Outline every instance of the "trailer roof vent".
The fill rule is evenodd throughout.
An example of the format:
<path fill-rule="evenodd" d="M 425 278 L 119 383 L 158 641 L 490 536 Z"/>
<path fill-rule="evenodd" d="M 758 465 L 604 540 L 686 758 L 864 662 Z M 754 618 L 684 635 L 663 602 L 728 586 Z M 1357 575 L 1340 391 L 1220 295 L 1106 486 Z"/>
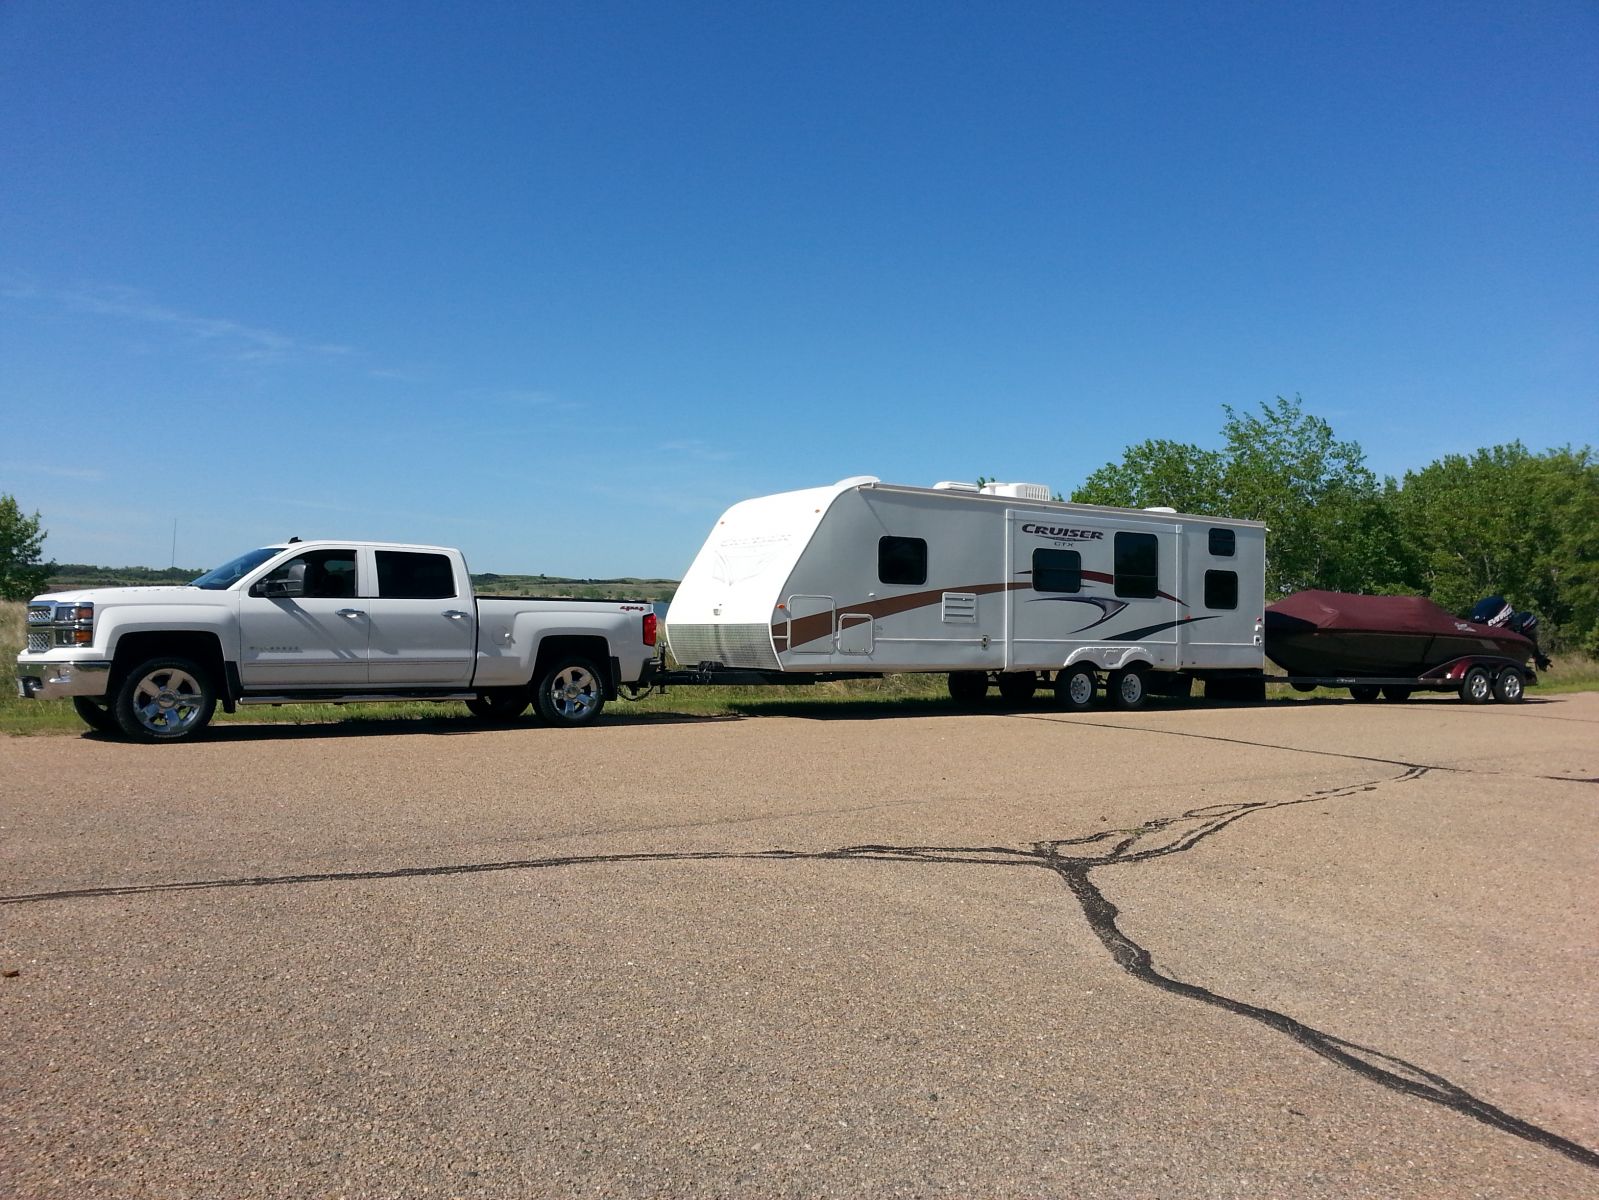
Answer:
<path fill-rule="evenodd" d="M 940 481 L 934 485 L 934 490 L 945 490 L 977 493 L 980 489 L 976 483 L 961 481 Z"/>
<path fill-rule="evenodd" d="M 1039 501 L 1050 501 L 1053 496 L 1052 489 L 1047 485 L 1036 483 L 1006 483 L 994 482 L 983 485 L 981 492 L 988 495 Z"/>

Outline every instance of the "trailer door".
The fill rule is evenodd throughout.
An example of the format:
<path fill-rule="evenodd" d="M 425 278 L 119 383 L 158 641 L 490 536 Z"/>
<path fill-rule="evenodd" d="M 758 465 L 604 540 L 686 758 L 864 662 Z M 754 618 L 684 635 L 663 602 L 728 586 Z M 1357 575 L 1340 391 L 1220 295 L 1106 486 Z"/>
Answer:
<path fill-rule="evenodd" d="M 1157 521 L 1072 513 L 1007 512 L 1007 561 L 1008 585 L 1006 667 L 1010 669 L 1057 669 L 1080 647 L 1097 647 L 1092 659 L 1102 665 L 1119 659 L 1121 650 L 1135 644 L 1149 648 L 1157 666 L 1174 666 L 1182 613 L 1177 593 L 1180 540 L 1177 526 Z"/>

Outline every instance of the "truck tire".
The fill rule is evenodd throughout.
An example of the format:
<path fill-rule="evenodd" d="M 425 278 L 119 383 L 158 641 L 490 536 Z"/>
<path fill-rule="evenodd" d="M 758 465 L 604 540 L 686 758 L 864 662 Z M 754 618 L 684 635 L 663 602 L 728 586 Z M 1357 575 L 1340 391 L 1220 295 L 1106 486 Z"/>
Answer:
<path fill-rule="evenodd" d="M 1494 683 L 1494 696 L 1497 701 L 1503 703 L 1521 703 L 1525 698 L 1525 680 L 1521 671 L 1514 667 L 1508 667 L 1501 671 Z"/>
<path fill-rule="evenodd" d="M 100 700 L 81 696 L 72 698 L 73 707 L 79 717 L 94 731 L 104 733 L 117 733 L 120 728 L 109 704 Z"/>
<path fill-rule="evenodd" d="M 1111 672 L 1107 688 L 1107 696 L 1113 708 L 1124 711 L 1132 711 L 1143 707 L 1148 695 L 1143 667 L 1134 666 Z"/>
<path fill-rule="evenodd" d="M 112 711 L 122 732 L 131 739 L 147 742 L 179 742 L 195 736 L 209 723 L 216 704 L 215 686 L 204 668 L 191 660 L 179 657 L 160 656 L 140 663 L 125 675 L 118 686 Z"/>
<path fill-rule="evenodd" d="M 1493 681 L 1487 669 L 1481 666 L 1474 666 L 1465 673 L 1460 689 L 1460 696 L 1463 701 L 1474 704 L 1487 703 L 1494 695 Z"/>
<path fill-rule="evenodd" d="M 988 680 L 987 673 L 982 671 L 959 671 L 948 673 L 948 688 L 951 699 L 959 706 L 969 708 L 975 707 L 982 703 L 988 692 Z"/>
<path fill-rule="evenodd" d="M 491 692 L 482 692 L 475 698 L 465 702 L 468 710 L 473 716 L 484 722 L 498 724 L 514 722 L 526 711 L 532 701 L 532 695 L 525 689 L 497 689 Z"/>
<path fill-rule="evenodd" d="M 540 717 L 552 725 L 579 726 L 589 724 L 599 715 L 605 704 L 604 687 L 597 669 L 588 660 L 577 657 L 565 657 L 558 660 L 536 680 L 533 691 L 533 701 Z"/>
<path fill-rule="evenodd" d="M 1002 699 L 1009 704 L 1023 705 L 1031 701 L 1037 689 L 1037 678 L 1035 672 L 1004 672 L 998 676 L 998 690 Z"/>
<path fill-rule="evenodd" d="M 1096 675 L 1092 667 L 1085 663 L 1079 663 L 1059 673 L 1056 678 L 1054 688 L 1057 705 L 1063 710 L 1075 712 L 1086 711 L 1094 704 L 1098 686 Z"/>

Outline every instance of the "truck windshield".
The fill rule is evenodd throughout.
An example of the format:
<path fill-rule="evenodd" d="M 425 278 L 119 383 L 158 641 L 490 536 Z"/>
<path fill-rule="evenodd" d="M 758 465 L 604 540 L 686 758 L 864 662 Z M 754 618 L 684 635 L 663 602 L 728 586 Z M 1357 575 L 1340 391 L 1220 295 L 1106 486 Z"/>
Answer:
<path fill-rule="evenodd" d="M 224 590 L 231 586 L 252 570 L 280 552 L 283 547 L 269 547 L 250 551 L 192 580 L 190 586 L 210 590 Z"/>

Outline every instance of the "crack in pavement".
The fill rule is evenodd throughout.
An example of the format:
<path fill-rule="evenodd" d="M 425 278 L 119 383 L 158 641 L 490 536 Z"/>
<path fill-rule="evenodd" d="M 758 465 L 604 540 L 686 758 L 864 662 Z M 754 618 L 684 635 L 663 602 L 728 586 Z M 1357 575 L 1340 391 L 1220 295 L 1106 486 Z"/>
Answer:
<path fill-rule="evenodd" d="M 1186 852 L 1237 822 L 1256 813 L 1355 796 L 1390 784 L 1412 782 L 1439 768 L 1418 764 L 1393 764 L 1407 767 L 1399 776 L 1325 789 L 1290 799 L 1212 804 L 1148 820 L 1135 829 L 1109 829 L 1078 837 L 1038 841 L 1026 846 L 906 846 L 867 844 L 817 851 L 797 850 L 649 852 L 573 856 L 362 871 L 331 872 L 72 889 L 0 897 L 0 905 L 222 889 L 436 877 L 607 864 L 740 861 L 880 861 L 1048 870 L 1060 879 L 1080 905 L 1088 924 L 1117 965 L 1136 979 L 1170 994 L 1222 1009 L 1275 1030 L 1328 1061 L 1395 1092 L 1421 1099 L 1563 1155 L 1588 1168 L 1599 1169 L 1599 1152 L 1511 1114 L 1436 1073 L 1401 1058 L 1318 1029 L 1283 1013 L 1174 978 L 1157 968 L 1152 952 L 1120 928 L 1120 911 L 1090 877 L 1102 867 L 1135 865 Z"/>

